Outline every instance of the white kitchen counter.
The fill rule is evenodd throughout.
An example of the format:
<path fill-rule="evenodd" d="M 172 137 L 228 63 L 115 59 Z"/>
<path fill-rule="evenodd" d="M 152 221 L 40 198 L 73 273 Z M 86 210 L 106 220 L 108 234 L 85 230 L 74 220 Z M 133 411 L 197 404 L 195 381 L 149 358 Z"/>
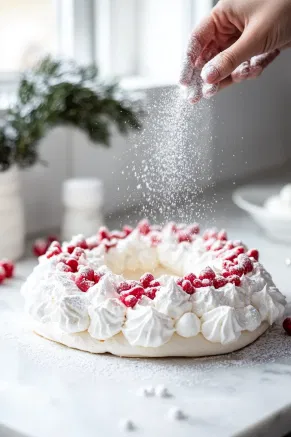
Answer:
<path fill-rule="evenodd" d="M 197 359 L 124 359 L 108 355 L 100 356 L 72 350 L 36 336 L 25 325 L 19 288 L 24 277 L 31 271 L 34 260 L 26 259 L 17 265 L 17 278 L 0 288 L 0 421 L 5 427 L 0 428 L 0 437 L 25 435 L 35 437 L 108 437 L 122 435 L 181 437 L 188 436 L 226 437 L 231 436 L 252 437 L 256 436 L 279 437 L 291 432 L 291 338 L 283 333 L 281 327 L 273 328 L 254 344 L 241 351 L 221 357 Z M 260 249 L 262 262 L 273 275 L 275 283 L 291 302 L 291 268 L 286 266 L 285 259 L 291 256 L 291 247 L 268 241 L 247 217 L 231 204 L 227 193 L 220 201 L 214 224 L 228 228 L 230 237 L 242 239 L 247 245 Z M 140 387 L 164 383 L 173 395 L 169 398 L 152 397 L 148 398 L 138 396 L 137 392 Z M 166 416 L 172 406 L 180 407 L 189 417 L 184 421 L 173 421 Z M 135 431 L 121 431 L 118 423 L 127 417 L 137 425 Z M 116 224 L 121 219 L 111 220 Z"/>

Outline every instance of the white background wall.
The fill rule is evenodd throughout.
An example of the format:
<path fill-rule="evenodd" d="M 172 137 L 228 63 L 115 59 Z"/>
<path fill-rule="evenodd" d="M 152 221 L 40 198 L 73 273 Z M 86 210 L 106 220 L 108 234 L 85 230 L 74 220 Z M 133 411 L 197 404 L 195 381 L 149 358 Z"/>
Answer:
<path fill-rule="evenodd" d="M 251 175 L 264 169 L 282 164 L 291 158 L 291 117 L 289 107 L 291 102 L 290 77 L 291 55 L 287 51 L 264 75 L 260 80 L 233 87 L 215 98 L 212 105 L 213 121 L 213 129 L 207 133 L 213 136 L 213 145 L 209 151 L 212 157 L 213 167 L 213 180 L 233 180 Z M 122 173 L 132 161 L 132 155 L 128 152 L 131 139 L 122 138 L 114 133 L 111 149 L 107 149 L 90 144 L 82 133 L 63 129 L 56 129 L 44 140 L 40 147 L 41 157 L 48 162 L 48 167 L 37 166 L 21 173 L 22 189 L 25 203 L 28 232 L 37 232 L 59 226 L 61 218 L 61 187 L 63 180 L 69 177 L 97 176 L 104 180 L 105 188 L 105 213 L 118 210 L 120 198 L 126 198 L 128 187 L 136 187 L 136 182 L 129 173 L 129 179 Z M 151 93 L 151 99 L 159 99 L 159 89 Z M 193 128 L 195 128 L 195 119 L 193 115 Z M 207 110 L 204 116 L 208 116 Z"/>

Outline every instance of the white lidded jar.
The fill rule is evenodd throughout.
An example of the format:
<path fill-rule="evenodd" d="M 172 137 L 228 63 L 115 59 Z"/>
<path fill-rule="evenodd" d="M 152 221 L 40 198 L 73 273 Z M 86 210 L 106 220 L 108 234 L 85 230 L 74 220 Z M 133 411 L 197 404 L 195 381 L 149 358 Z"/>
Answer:
<path fill-rule="evenodd" d="M 20 194 L 19 172 L 17 166 L 13 166 L 9 169 L 0 173 L 0 258 L 8 258 L 14 260 L 18 259 L 23 255 L 25 243 L 25 233 L 24 212 L 22 200 Z"/>
<path fill-rule="evenodd" d="M 75 235 L 81 234 L 87 237 L 89 237 L 97 233 L 99 227 L 104 224 L 102 209 L 103 207 L 103 184 L 101 180 L 93 178 L 79 178 L 66 180 L 63 184 L 63 198 L 64 212 L 62 228 L 62 239 L 68 241 Z"/>

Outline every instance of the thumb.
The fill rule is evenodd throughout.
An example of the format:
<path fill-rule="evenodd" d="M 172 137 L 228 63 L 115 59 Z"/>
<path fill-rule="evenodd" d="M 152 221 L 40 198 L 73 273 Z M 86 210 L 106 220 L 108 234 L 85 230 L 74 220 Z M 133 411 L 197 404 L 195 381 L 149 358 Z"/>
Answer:
<path fill-rule="evenodd" d="M 201 72 L 201 76 L 204 82 L 211 84 L 219 82 L 227 77 L 241 64 L 259 53 L 260 51 L 258 44 L 254 36 L 254 31 L 246 30 L 236 42 L 228 48 L 216 56 L 204 66 Z"/>

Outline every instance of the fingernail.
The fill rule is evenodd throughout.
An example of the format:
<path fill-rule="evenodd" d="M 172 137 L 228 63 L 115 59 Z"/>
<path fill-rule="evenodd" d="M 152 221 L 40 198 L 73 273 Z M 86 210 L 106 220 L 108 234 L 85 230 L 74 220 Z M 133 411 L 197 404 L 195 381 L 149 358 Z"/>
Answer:
<path fill-rule="evenodd" d="M 219 88 L 219 85 L 217 84 L 204 84 L 202 89 L 203 95 L 204 98 L 209 99 L 214 96 L 218 92 Z"/>
<path fill-rule="evenodd" d="M 201 76 L 204 82 L 210 83 L 214 82 L 218 80 L 220 76 L 219 70 L 212 64 L 210 63 L 211 64 L 206 64 L 203 68 L 201 72 Z"/>

